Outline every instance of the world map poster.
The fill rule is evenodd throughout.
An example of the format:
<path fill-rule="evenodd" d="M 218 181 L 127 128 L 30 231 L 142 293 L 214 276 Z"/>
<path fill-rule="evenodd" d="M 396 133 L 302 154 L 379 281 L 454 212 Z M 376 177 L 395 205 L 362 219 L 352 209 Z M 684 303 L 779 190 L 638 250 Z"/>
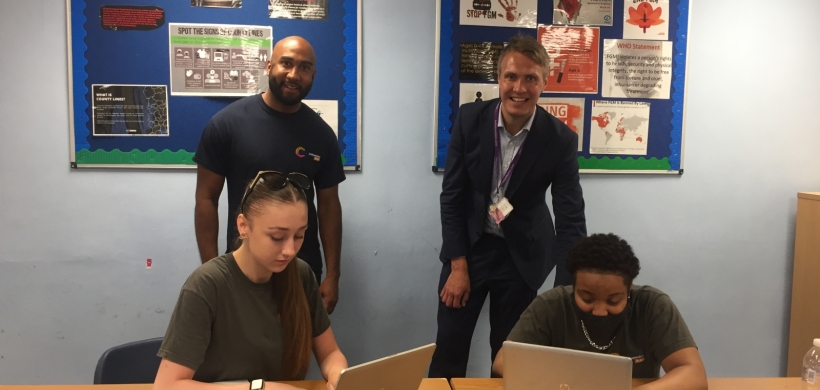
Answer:
<path fill-rule="evenodd" d="M 608 101 L 592 100 L 590 128 L 590 154 L 640 155 L 647 156 L 647 143 L 648 145 L 650 103 L 644 102 L 620 101 Z"/>

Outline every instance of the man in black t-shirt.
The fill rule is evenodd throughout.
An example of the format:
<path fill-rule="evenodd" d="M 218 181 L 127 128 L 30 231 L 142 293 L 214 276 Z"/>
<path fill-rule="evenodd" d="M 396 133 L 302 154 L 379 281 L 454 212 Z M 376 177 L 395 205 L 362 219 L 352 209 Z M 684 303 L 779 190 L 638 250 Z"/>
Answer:
<path fill-rule="evenodd" d="M 337 302 L 342 229 L 340 202 L 338 196 L 338 184 L 345 179 L 337 137 L 325 120 L 301 102 L 311 89 L 315 75 L 315 54 L 311 44 L 301 37 L 286 37 L 277 43 L 267 64 L 269 87 L 266 92 L 238 100 L 217 113 L 206 126 L 193 160 L 197 163 L 197 176 L 195 218 L 195 231 L 202 263 L 218 256 L 218 203 L 225 180 L 228 187 L 229 214 L 227 228 L 227 252 L 233 251 L 237 239 L 236 218 L 245 187 L 259 171 L 272 170 L 284 173 L 298 172 L 307 175 L 314 185 L 306 192 L 308 199 L 308 227 L 298 257 L 310 265 L 318 280 L 322 278 L 322 265 L 319 240 L 320 235 L 327 271 L 319 287 L 327 313 L 332 313 Z"/>

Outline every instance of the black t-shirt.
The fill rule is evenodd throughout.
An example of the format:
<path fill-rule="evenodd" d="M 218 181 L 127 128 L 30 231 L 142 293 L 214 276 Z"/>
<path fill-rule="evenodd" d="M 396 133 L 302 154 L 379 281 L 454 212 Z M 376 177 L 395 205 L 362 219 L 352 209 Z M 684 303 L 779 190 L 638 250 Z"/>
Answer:
<path fill-rule="evenodd" d="M 625 321 L 616 334 L 612 346 L 605 353 L 629 357 L 633 360 L 632 374 L 634 378 L 658 378 L 662 360 L 677 351 L 689 347 L 697 347 L 679 311 L 669 297 L 661 291 L 650 286 L 632 285 L 627 306 L 628 312 Z M 559 286 L 543 293 L 534 299 L 509 334 L 508 339 L 512 341 L 592 352 L 602 353 L 592 347 L 582 330 L 579 317 L 573 309 L 574 291 L 573 286 Z"/>
<path fill-rule="evenodd" d="M 310 108 L 303 104 L 296 113 L 288 114 L 270 109 L 259 94 L 241 99 L 229 105 L 214 116 L 204 130 L 193 160 L 204 168 L 227 178 L 229 213 L 227 228 L 228 251 L 232 250 L 232 244 L 237 236 L 236 218 L 240 202 L 246 186 L 261 170 L 272 170 L 284 173 L 297 172 L 307 175 L 314 184 L 306 193 L 308 200 L 308 226 L 303 245 L 298 256 L 310 265 L 317 274 L 322 270 L 322 258 L 319 247 L 317 215 L 313 199 L 315 188 L 322 189 L 334 187 L 345 179 L 337 137 L 327 123 Z"/>

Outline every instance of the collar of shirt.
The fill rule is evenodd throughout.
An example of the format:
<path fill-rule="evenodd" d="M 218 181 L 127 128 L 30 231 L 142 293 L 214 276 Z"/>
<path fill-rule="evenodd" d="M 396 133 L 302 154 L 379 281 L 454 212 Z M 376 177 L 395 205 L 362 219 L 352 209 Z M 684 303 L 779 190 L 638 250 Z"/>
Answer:
<path fill-rule="evenodd" d="M 512 138 L 518 137 L 519 135 L 527 133 L 531 129 L 532 123 L 533 125 L 535 114 L 536 116 L 537 108 L 528 120 L 524 125 L 520 131 L 514 136 L 505 131 L 506 135 Z M 498 129 L 505 129 L 504 119 L 499 109 Z"/>

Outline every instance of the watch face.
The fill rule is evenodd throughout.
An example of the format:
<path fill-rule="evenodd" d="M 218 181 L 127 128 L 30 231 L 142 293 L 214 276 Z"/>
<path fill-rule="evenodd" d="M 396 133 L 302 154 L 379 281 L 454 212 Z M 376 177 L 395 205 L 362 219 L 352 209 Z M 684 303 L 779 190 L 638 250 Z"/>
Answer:
<path fill-rule="evenodd" d="M 264 381 L 261 379 L 258 379 L 251 381 L 250 389 L 253 390 L 262 390 L 264 387 Z"/>

